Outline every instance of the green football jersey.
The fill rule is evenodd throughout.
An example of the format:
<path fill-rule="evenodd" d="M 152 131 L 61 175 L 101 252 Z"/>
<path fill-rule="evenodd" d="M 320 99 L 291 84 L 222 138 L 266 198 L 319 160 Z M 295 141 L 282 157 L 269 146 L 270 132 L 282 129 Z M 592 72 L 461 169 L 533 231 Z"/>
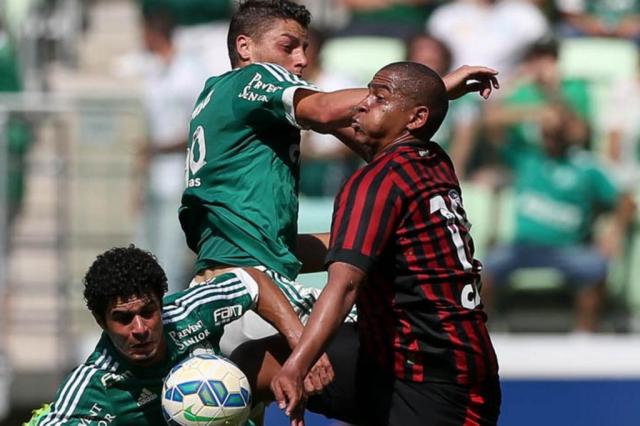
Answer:
<path fill-rule="evenodd" d="M 298 88 L 315 89 L 307 83 L 276 64 L 257 63 L 208 79 L 194 109 L 190 126 L 190 145 L 187 152 L 186 177 L 186 188 L 183 194 L 179 217 L 190 248 L 197 253 L 196 270 L 219 264 L 246 266 L 263 265 L 291 279 L 296 277 L 301 265 L 293 253 L 297 233 L 298 187 L 300 152 L 300 132 L 294 116 L 293 97 Z"/>
<path fill-rule="evenodd" d="M 544 155 L 540 148 L 526 145 L 511 144 L 503 149 L 502 154 L 512 167 L 516 177 L 515 183 L 516 201 L 515 238 L 516 242 L 553 246 L 571 245 L 584 243 L 590 235 L 591 224 L 597 210 L 613 208 L 618 197 L 618 190 L 591 154 L 576 149 L 570 150 L 564 158 L 556 159 Z"/>
<path fill-rule="evenodd" d="M 136 366 L 127 361 L 113 345 L 107 335 L 103 334 L 95 349 L 86 362 L 75 369 L 67 376 L 59 388 L 55 400 L 44 413 L 39 413 L 36 426 L 67 425 L 120 425 L 153 426 L 165 424 L 161 408 L 161 394 L 163 379 L 175 365 L 197 351 L 210 351 L 219 354 L 219 342 L 225 324 L 237 319 L 254 306 L 258 295 L 257 284 L 244 271 L 233 272 L 221 275 L 202 285 L 165 297 L 162 316 L 167 347 L 167 358 L 162 364 L 144 368 Z"/>

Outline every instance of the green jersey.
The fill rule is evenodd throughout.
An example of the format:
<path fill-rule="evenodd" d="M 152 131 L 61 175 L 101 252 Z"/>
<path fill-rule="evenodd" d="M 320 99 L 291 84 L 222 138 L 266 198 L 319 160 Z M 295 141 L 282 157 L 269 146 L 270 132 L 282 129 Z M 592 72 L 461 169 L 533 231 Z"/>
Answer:
<path fill-rule="evenodd" d="M 85 362 L 70 373 L 59 387 L 55 400 L 44 413 L 39 413 L 36 426 L 69 425 L 153 426 L 165 424 L 161 408 L 161 392 L 163 379 L 175 365 L 196 351 L 212 351 L 219 354 L 219 342 L 225 324 L 240 317 L 255 304 L 258 294 L 257 283 L 242 270 L 221 275 L 202 285 L 165 297 L 162 312 L 162 318 L 167 346 L 167 358 L 162 364 L 151 367 L 139 367 L 128 362 L 113 345 L 107 335 L 103 334 L 94 351 Z"/>
<path fill-rule="evenodd" d="M 257 63 L 208 79 L 194 109 L 190 126 L 190 145 L 187 153 L 186 188 L 183 194 L 179 217 L 190 248 L 197 253 L 196 271 L 218 264 L 245 266 L 262 265 L 291 279 L 296 277 L 301 265 L 293 253 L 297 232 L 299 156 L 300 131 L 295 119 L 293 101 L 295 91 L 300 88 L 315 89 L 307 83 L 278 65 Z"/>
<path fill-rule="evenodd" d="M 561 83 L 559 93 L 554 94 L 562 99 L 570 109 L 582 119 L 586 121 L 590 120 L 591 112 L 591 105 L 588 84 L 585 80 L 579 79 L 563 79 Z M 509 106 L 528 107 L 543 107 L 549 100 L 549 95 L 545 94 L 538 85 L 531 83 L 527 83 L 516 87 L 512 93 L 505 99 L 505 104 Z M 510 142 L 535 144 L 539 137 L 539 124 L 532 121 L 525 121 L 512 126 L 508 130 L 508 137 Z"/>
<path fill-rule="evenodd" d="M 590 154 L 577 150 L 570 150 L 565 157 L 557 159 L 546 156 L 539 148 L 532 146 L 511 144 L 504 149 L 503 154 L 514 170 L 515 176 L 516 207 L 515 240 L 521 243 L 528 243 L 552 246 L 580 244 L 585 242 L 590 236 L 591 223 L 597 211 L 613 207 L 618 197 L 618 192 L 614 185 Z"/>

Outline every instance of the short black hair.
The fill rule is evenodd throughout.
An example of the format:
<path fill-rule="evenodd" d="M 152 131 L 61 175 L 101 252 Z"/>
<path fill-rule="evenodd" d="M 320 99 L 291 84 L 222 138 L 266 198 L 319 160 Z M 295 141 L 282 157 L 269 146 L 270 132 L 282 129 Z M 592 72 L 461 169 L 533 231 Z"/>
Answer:
<path fill-rule="evenodd" d="M 427 33 L 418 33 L 406 41 L 406 59 L 411 62 L 411 55 L 413 51 L 415 45 L 418 41 L 423 40 L 428 40 L 433 42 L 439 50 L 442 57 L 444 61 L 446 70 L 450 70 L 453 62 L 453 54 L 449 46 L 441 39 L 431 35 Z"/>
<path fill-rule="evenodd" d="M 419 138 L 423 140 L 429 140 L 436 132 L 442 123 L 448 110 L 448 97 L 445 85 L 441 77 L 432 69 L 424 65 L 414 62 L 405 61 L 401 62 L 396 62 L 385 66 L 380 71 L 384 70 L 393 74 L 394 86 L 412 107 L 420 105 L 428 107 L 429 115 L 427 121 L 424 126 L 413 132 Z"/>
<path fill-rule="evenodd" d="M 160 34 L 167 39 L 171 40 L 173 36 L 176 25 L 176 23 L 172 15 L 168 9 L 164 8 L 155 8 L 151 9 L 145 10 L 142 13 L 144 25 L 155 32 Z"/>
<path fill-rule="evenodd" d="M 523 58 L 524 61 L 536 59 L 542 57 L 552 57 L 557 60 L 559 56 L 559 43 L 555 38 L 551 37 L 543 37 L 530 45 Z"/>
<path fill-rule="evenodd" d="M 154 294 L 161 300 L 168 288 L 166 274 L 155 257 L 151 253 L 138 248 L 132 244 L 127 247 L 119 247 L 113 248 L 99 255 L 90 267 L 84 278 L 84 297 L 88 308 L 95 318 L 104 320 L 106 309 L 110 301 L 118 298 L 127 299 L 133 296 L 142 296 Z"/>
<path fill-rule="evenodd" d="M 303 28 L 308 28 L 311 20 L 311 15 L 305 6 L 297 4 L 288 0 L 246 0 L 240 2 L 237 10 L 231 18 L 227 40 L 228 53 L 232 67 L 236 67 L 238 63 L 239 59 L 236 48 L 236 40 L 239 35 L 246 35 L 253 38 L 258 38 L 270 28 L 271 22 L 275 19 L 290 20 L 294 20 L 300 24 Z"/>

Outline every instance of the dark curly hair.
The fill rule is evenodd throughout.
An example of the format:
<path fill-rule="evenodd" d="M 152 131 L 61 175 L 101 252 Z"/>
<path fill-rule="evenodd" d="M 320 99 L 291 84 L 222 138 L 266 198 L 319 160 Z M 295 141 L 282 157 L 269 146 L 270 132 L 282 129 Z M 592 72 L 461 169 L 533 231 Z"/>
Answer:
<path fill-rule="evenodd" d="M 232 67 L 236 67 L 239 61 L 239 57 L 236 48 L 236 40 L 239 35 L 246 35 L 253 38 L 258 38 L 263 34 L 268 31 L 274 19 L 290 20 L 294 20 L 300 24 L 303 28 L 307 28 L 311 20 L 311 15 L 305 6 L 297 4 L 288 0 L 246 0 L 240 2 L 237 10 L 232 17 L 227 38 L 228 53 Z"/>
<path fill-rule="evenodd" d="M 166 275 L 156 258 L 151 253 L 138 248 L 132 244 L 127 247 L 119 247 L 113 248 L 99 255 L 90 267 L 84 278 L 84 297 L 88 308 L 96 318 L 104 319 L 105 312 L 109 302 L 115 298 L 127 299 L 133 296 L 139 296 L 155 294 L 160 301 L 168 289 Z"/>

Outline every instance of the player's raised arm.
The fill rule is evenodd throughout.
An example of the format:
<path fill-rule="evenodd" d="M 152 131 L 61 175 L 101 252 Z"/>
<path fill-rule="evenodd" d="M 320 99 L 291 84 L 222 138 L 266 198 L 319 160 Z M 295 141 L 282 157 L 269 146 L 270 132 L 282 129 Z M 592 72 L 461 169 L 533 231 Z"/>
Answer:
<path fill-rule="evenodd" d="M 499 89 L 499 83 L 497 79 L 498 71 L 488 67 L 480 66 L 471 66 L 465 65 L 456 69 L 443 77 L 449 100 L 454 100 L 459 98 L 466 94 L 470 93 L 477 92 L 485 99 L 489 97 L 494 89 Z"/>
<path fill-rule="evenodd" d="M 253 268 L 247 268 L 243 270 L 251 275 L 258 287 L 258 298 L 255 310 L 260 316 L 275 327 L 285 338 L 290 348 L 294 349 L 303 333 L 304 327 L 299 318 L 283 294 L 266 274 Z M 305 388 L 307 392 L 319 392 L 325 386 L 333 380 L 334 372 L 328 357 L 324 356 L 314 358 L 319 361 L 305 372 Z"/>
<path fill-rule="evenodd" d="M 371 154 L 368 149 L 355 141 L 351 122 L 356 106 L 368 93 L 367 89 L 349 89 L 330 92 L 321 92 L 301 89 L 296 91 L 294 102 L 296 120 L 301 127 L 310 129 L 322 133 L 331 133 L 339 139 L 353 151 L 366 161 L 371 160 Z M 490 96 L 493 90 L 499 88 L 497 77 L 498 72 L 492 68 L 481 66 L 465 66 L 460 67 L 443 77 L 449 100 L 455 100 L 466 94 L 476 92 L 486 99 Z"/>
<path fill-rule="evenodd" d="M 354 305 L 357 293 L 366 276 L 365 272 L 354 266 L 341 262 L 334 262 L 329 268 L 329 276 L 327 284 L 315 305 L 304 333 L 298 344 L 280 371 L 273 379 L 271 386 L 280 408 L 283 408 L 288 416 L 292 417 L 292 425 L 302 424 L 296 415 L 302 411 L 300 405 L 303 401 L 303 379 L 310 368 L 323 351 Z"/>

